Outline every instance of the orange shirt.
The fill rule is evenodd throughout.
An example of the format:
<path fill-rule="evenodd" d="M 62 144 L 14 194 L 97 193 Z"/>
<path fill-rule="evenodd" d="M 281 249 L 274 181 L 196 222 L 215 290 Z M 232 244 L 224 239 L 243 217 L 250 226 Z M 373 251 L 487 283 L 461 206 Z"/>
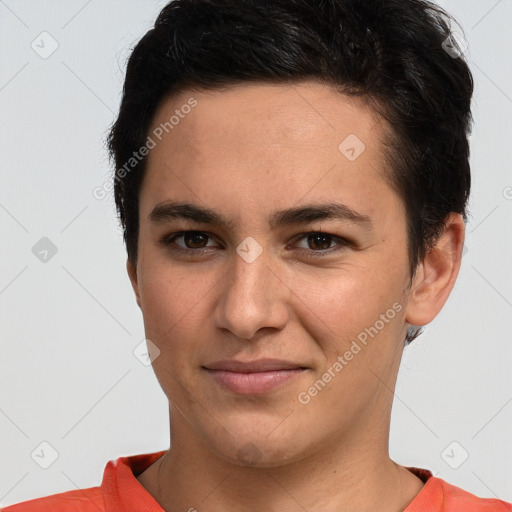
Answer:
<path fill-rule="evenodd" d="M 136 476 L 142 472 L 166 452 L 161 452 L 124 457 L 108 462 L 105 468 L 101 486 L 80 490 L 74 490 L 32 500 L 2 508 L 2 512 L 163 512 L 162 508 L 137 480 Z M 408 467 L 408 469 L 418 476 L 425 484 L 421 491 L 406 508 L 403 512 L 512 512 L 512 504 L 500 500 L 480 498 L 433 476 L 431 472 L 425 469 Z"/>

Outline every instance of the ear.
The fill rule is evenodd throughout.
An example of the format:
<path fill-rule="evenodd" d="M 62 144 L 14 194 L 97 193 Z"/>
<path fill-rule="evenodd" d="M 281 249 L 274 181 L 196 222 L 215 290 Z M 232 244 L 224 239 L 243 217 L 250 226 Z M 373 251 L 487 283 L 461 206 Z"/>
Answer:
<path fill-rule="evenodd" d="M 448 298 L 452 290 L 459 272 L 465 235 L 465 225 L 461 214 L 451 213 L 448 217 L 442 234 L 436 244 L 426 255 L 424 259 L 418 266 L 413 280 L 405 313 L 405 321 L 415 326 L 423 326 L 429 323 L 438 315 Z"/>
<path fill-rule="evenodd" d="M 126 267 L 133 289 L 135 293 L 136 299 L 138 305 L 142 310 L 140 293 L 139 289 L 136 265 L 132 263 L 128 258 L 127 260 Z"/>

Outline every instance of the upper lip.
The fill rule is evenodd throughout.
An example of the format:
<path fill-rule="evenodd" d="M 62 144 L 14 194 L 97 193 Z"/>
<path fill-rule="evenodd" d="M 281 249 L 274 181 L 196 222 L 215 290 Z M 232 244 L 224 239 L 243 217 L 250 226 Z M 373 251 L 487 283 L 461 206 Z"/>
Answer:
<path fill-rule="evenodd" d="M 240 373 L 248 373 L 281 370 L 301 369 L 305 368 L 303 365 L 287 361 L 274 359 L 260 359 L 251 361 L 225 360 L 219 361 L 206 365 L 205 368 L 211 370 L 222 370 Z"/>

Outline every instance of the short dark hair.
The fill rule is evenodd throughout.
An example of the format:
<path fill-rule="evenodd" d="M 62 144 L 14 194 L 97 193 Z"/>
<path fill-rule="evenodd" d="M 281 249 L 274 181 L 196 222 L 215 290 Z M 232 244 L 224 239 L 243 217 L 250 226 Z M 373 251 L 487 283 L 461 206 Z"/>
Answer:
<path fill-rule="evenodd" d="M 162 9 L 153 28 L 138 42 L 129 58 L 119 114 L 108 136 L 110 155 L 119 171 L 145 143 L 156 111 L 163 99 L 186 90 L 214 90 L 246 82 L 290 83 L 311 79 L 335 86 L 341 93 L 361 97 L 383 118 L 390 129 L 384 145 L 384 156 L 391 170 L 388 180 L 404 202 L 407 218 L 409 260 L 412 279 L 417 265 L 437 240 L 451 212 L 461 213 L 466 222 L 466 207 L 470 189 L 469 145 L 467 136 L 471 133 L 471 99 L 473 91 L 473 78 L 457 40 L 451 33 L 451 16 L 433 2 L 420 0 L 173 0 Z M 139 226 L 138 196 L 144 174 L 146 158 L 141 158 L 121 179 L 117 173 L 114 177 L 114 194 L 129 259 L 136 264 Z M 447 41 L 451 43 L 452 52 L 447 51 Z"/>

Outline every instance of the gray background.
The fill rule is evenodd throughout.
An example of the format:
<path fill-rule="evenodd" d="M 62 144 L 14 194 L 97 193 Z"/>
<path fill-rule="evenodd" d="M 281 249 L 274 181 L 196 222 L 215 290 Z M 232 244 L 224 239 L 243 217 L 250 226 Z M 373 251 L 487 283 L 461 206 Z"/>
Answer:
<path fill-rule="evenodd" d="M 110 170 L 103 139 L 118 107 L 125 63 L 131 46 L 149 29 L 165 1 L 88 0 L 56 1 L 0 0 L 0 174 L 0 506 L 54 493 L 99 485 L 106 462 L 121 456 L 167 449 L 169 443 L 167 402 L 152 371 L 134 356 L 133 351 L 144 339 L 143 324 L 125 270 L 125 252 L 111 197 L 101 201 L 94 198 L 91 191 L 109 179 Z M 512 501 L 512 374 L 512 275 L 510 271 L 512 202 L 512 179 L 509 154 L 512 123 L 512 0 L 446 0 L 440 3 L 460 20 L 470 47 L 467 53 L 476 83 L 472 153 L 473 184 L 465 254 L 459 279 L 445 308 L 423 335 L 405 350 L 393 408 L 390 445 L 391 456 L 400 464 L 431 469 L 435 475 L 478 495 Z M 38 242 L 46 236 L 58 250 L 53 256 L 47 241 Z M 54 448 L 59 457 L 46 469 L 41 468 L 51 462 Z M 57 43 L 59 48 L 49 56 L 43 55 Z"/>

